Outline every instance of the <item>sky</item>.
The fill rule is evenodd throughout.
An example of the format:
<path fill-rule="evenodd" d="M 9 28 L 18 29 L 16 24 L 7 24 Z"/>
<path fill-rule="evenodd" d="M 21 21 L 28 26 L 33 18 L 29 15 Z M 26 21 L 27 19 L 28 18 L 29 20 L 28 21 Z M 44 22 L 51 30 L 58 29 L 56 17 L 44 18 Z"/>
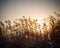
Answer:
<path fill-rule="evenodd" d="M 2 20 L 8 20 L 8 19 L 12 21 L 13 20 L 14 20 L 23 16 L 30 17 L 34 19 L 35 18 L 39 19 L 39 20 L 43 18 L 44 17 L 48 17 L 46 16 L 53 15 L 54 17 L 54 11 L 57 11 L 55 12 L 60 13 L 60 1 L 58 0 L 0 0 L 0 20 L 4 21 Z"/>

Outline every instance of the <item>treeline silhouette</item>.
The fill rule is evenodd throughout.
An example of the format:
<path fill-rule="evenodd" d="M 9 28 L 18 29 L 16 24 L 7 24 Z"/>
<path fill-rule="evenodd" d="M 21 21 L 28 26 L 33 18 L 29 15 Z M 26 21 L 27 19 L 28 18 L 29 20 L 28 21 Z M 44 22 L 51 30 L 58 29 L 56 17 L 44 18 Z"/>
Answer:
<path fill-rule="evenodd" d="M 42 22 L 43 22 L 42 25 L 38 23 L 38 20 L 36 19 L 32 20 L 29 16 L 29 18 L 27 18 L 24 16 L 21 18 L 19 18 L 14 21 L 13 20 L 13 24 L 10 20 L 8 20 L 4 22 L 0 21 L 0 48 L 60 48 L 60 20 L 55 18 L 56 17 L 54 17 L 50 15 L 49 17 L 43 19 Z M 54 13 L 58 16 L 56 12 Z"/>

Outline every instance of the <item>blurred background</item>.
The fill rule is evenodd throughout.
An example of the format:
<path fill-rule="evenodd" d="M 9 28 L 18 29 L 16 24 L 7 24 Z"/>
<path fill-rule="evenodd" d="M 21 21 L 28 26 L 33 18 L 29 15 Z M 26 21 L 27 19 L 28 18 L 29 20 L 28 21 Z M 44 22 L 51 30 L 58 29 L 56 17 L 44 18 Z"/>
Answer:
<path fill-rule="evenodd" d="M 58 0 L 0 0 L 0 48 L 60 48 L 60 1 Z"/>
<path fill-rule="evenodd" d="M 55 11 L 59 13 L 60 13 L 60 0 L 0 0 L 0 20 L 4 21 L 5 20 L 10 19 L 11 21 L 22 16 L 30 17 L 34 19 L 34 18 L 38 18 L 38 20 L 40 20 L 44 17 L 48 16 L 52 14 L 54 17 L 54 13 L 53 12 Z"/>

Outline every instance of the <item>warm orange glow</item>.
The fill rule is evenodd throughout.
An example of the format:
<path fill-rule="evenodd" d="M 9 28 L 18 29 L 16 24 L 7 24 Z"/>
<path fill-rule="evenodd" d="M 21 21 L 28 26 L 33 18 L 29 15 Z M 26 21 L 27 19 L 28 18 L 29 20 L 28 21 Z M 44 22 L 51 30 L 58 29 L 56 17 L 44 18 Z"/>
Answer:
<path fill-rule="evenodd" d="M 12 22 L 8 20 L 8 21 L 5 21 L 5 23 L 4 26 L 2 27 L 2 25 L 1 25 L 1 28 L 3 29 L 5 33 L 3 33 L 4 36 L 8 36 L 10 38 L 10 36 L 13 36 L 13 37 L 18 36 L 23 33 L 23 34 L 27 34 L 28 33 L 30 35 L 31 32 L 33 32 L 33 34 L 38 36 L 38 35 L 41 35 L 44 36 L 45 34 L 48 34 L 51 33 L 52 30 L 53 29 L 53 25 L 56 24 L 57 21 L 56 20 L 55 18 L 53 18 L 52 16 L 50 16 L 46 18 L 43 18 L 43 19 L 33 19 L 31 20 L 31 18 L 27 18 L 24 16 L 21 18 L 15 20 L 15 21 Z M 2 24 L 3 24 L 3 23 Z"/>

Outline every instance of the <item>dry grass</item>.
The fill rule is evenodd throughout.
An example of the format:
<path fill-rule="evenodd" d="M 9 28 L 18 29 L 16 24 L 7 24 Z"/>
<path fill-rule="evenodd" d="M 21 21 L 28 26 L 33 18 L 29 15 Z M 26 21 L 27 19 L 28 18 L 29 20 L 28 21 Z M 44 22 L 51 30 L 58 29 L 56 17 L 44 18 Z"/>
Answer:
<path fill-rule="evenodd" d="M 13 26 L 10 20 L 5 21 L 5 23 L 4 23 L 0 21 L 0 31 L 2 32 L 0 34 L 1 34 L 1 36 L 3 36 L 6 39 L 6 41 L 11 42 L 11 43 L 14 43 L 18 45 L 21 47 L 21 45 L 24 47 L 26 46 L 29 46 L 27 44 L 33 44 L 31 46 L 32 46 L 37 43 L 37 45 L 41 46 L 41 44 L 44 44 L 45 43 L 47 46 L 46 47 L 48 48 L 47 46 L 49 46 L 49 45 L 51 46 L 51 48 L 54 47 L 55 44 L 54 44 L 55 42 L 54 42 L 54 39 L 58 38 L 58 40 L 60 40 L 59 37 L 60 36 L 60 20 L 57 19 L 52 16 L 49 16 L 49 17 L 45 18 L 42 20 L 43 23 L 42 23 L 42 26 L 39 23 L 37 23 L 37 19 L 33 20 L 30 19 L 30 17 L 29 18 L 26 18 L 24 15 L 23 17 L 15 20 L 15 21 L 13 21 Z M 54 13 L 57 14 L 57 13 Z M 54 37 L 54 36 L 56 36 Z M 55 38 L 55 37 L 57 37 Z M 48 45 L 48 44 L 50 44 Z M 57 16 L 58 16 L 58 15 Z M 45 41 L 45 42 L 44 42 Z M 38 47 L 38 46 L 37 47 Z"/>

